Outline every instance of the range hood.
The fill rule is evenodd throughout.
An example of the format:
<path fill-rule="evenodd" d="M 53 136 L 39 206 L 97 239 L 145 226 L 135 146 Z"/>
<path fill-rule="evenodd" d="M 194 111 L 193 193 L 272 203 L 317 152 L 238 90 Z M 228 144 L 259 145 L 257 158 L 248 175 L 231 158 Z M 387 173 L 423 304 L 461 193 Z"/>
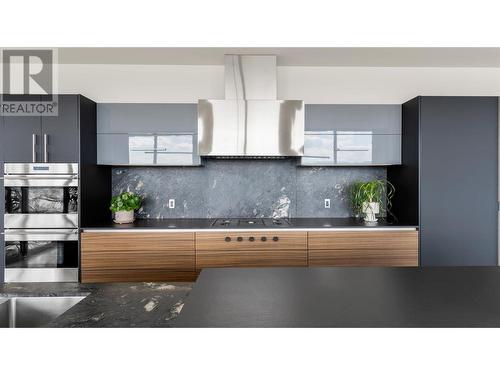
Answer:
<path fill-rule="evenodd" d="M 277 100 L 276 56 L 230 55 L 225 55 L 225 100 L 207 100 L 203 99 L 198 101 L 198 151 L 200 156 L 233 158 L 266 158 L 302 156 L 304 147 L 304 103 L 300 100 Z"/>

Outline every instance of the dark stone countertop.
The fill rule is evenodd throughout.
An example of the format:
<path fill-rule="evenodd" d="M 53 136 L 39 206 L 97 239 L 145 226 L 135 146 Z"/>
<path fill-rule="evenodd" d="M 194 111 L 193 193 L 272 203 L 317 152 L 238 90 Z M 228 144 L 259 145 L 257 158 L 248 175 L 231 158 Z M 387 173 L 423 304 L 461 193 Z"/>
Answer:
<path fill-rule="evenodd" d="M 396 228 L 417 228 L 418 226 L 414 224 L 406 222 L 389 222 L 384 219 L 380 219 L 376 224 L 366 224 L 363 220 L 354 218 L 293 218 L 288 219 L 292 225 L 289 227 L 276 227 L 236 228 L 226 229 L 213 227 L 212 224 L 217 219 L 136 219 L 134 223 L 128 224 L 117 224 L 111 221 L 105 222 L 97 222 L 92 225 L 81 228 L 85 231 L 98 230 L 192 230 L 239 230 L 243 229 L 248 230 L 267 230 L 298 229 L 302 230 L 307 229 L 349 228 L 363 228 L 370 229 L 395 227 Z"/>
<path fill-rule="evenodd" d="M 0 298 L 19 297 L 83 296 L 88 296 L 46 326 L 63 328 L 76 327 L 90 328 L 95 327 L 170 327 L 173 319 L 177 317 L 183 306 L 184 300 L 193 287 L 193 283 L 117 283 L 95 284 L 63 283 L 6 283 L 0 285 Z"/>
<path fill-rule="evenodd" d="M 173 327 L 500 327 L 500 267 L 364 268 L 333 268 L 299 268 L 209 269 L 203 270 L 185 303 L 182 313 L 174 322 Z"/>

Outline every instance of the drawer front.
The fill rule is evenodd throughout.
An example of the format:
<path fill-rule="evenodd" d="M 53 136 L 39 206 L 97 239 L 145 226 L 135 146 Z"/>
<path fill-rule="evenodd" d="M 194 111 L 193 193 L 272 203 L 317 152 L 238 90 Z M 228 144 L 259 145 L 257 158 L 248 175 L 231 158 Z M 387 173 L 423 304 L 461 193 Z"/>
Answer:
<path fill-rule="evenodd" d="M 82 274 L 88 270 L 189 270 L 194 271 L 195 248 L 194 241 L 194 233 L 143 233 L 82 233 L 81 240 L 81 258 Z"/>
<path fill-rule="evenodd" d="M 370 231 L 364 232 L 356 231 L 346 232 L 310 232 L 308 238 L 308 261 L 310 266 L 418 266 L 418 231 Z"/>
<path fill-rule="evenodd" d="M 303 232 L 258 232 L 254 233 L 244 232 L 214 232 L 210 233 L 197 233 L 196 238 L 196 266 L 198 269 L 211 267 L 254 267 L 277 266 L 307 266 L 307 233 Z M 249 241 L 252 236 L 255 241 Z M 239 236 L 242 241 L 237 241 Z M 263 236 L 267 241 L 262 241 Z M 230 237 L 230 241 L 225 240 Z M 273 240 L 275 237 L 277 241 Z"/>

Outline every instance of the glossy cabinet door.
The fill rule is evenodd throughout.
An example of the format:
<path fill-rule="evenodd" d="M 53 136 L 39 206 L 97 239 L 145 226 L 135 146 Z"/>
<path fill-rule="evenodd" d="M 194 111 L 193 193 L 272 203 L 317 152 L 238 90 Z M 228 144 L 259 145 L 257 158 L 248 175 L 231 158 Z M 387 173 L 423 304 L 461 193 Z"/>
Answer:
<path fill-rule="evenodd" d="M 306 105 L 306 123 L 304 155 L 301 159 L 301 165 L 348 165 L 395 165 L 401 163 L 401 106 L 397 105 Z"/>
<path fill-rule="evenodd" d="M 197 143 L 197 139 L 196 134 L 190 133 L 172 133 L 168 134 L 164 133 L 157 134 L 137 133 L 132 133 L 128 134 L 98 134 L 97 140 L 98 158 L 98 163 L 102 165 L 158 165 L 185 166 L 200 165 L 200 158 L 196 151 Z"/>
<path fill-rule="evenodd" d="M 401 163 L 401 136 L 397 134 L 373 134 L 366 132 L 326 131 L 306 131 L 305 136 L 304 155 L 301 159 L 301 165 L 309 165 L 313 166 L 320 165 L 337 165 L 341 166 L 346 165 L 396 165 Z"/>
<path fill-rule="evenodd" d="M 41 118 L 42 129 L 41 134 L 42 153 L 40 161 L 47 162 L 79 162 L 79 140 L 78 117 L 78 95 L 58 95 L 58 116 L 45 116 Z"/>
<path fill-rule="evenodd" d="M 141 165 L 188 166 L 200 164 L 200 158 L 197 153 L 197 104 L 153 104 L 123 103 L 100 103 L 98 107 L 98 124 L 97 128 L 98 148 L 98 164 L 105 165 Z"/>
<path fill-rule="evenodd" d="M 3 116 L 2 148 L 3 154 L 3 158 L 5 162 L 24 162 L 28 163 L 41 161 L 41 118 L 37 115 L 27 115 L 25 116 Z M 21 102 L 39 102 L 41 97 L 37 96 L 22 95 L 16 96 L 8 96 L 4 95 L 5 104 L 8 104 L 8 98 Z"/>

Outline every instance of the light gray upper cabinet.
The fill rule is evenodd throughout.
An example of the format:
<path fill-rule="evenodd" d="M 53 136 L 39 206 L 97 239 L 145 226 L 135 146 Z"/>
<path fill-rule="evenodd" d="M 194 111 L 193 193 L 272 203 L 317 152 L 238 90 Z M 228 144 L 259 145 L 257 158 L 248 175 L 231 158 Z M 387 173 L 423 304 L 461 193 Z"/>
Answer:
<path fill-rule="evenodd" d="M 189 166 L 200 165 L 200 158 L 197 152 L 197 104 L 147 104 L 105 103 L 98 104 L 97 117 L 97 128 L 98 164 L 109 165 L 140 165 Z"/>
<path fill-rule="evenodd" d="M 309 166 L 378 165 L 392 165 L 401 164 L 401 105 L 305 105 L 305 134 L 304 155 L 301 159 L 300 165 Z"/>

